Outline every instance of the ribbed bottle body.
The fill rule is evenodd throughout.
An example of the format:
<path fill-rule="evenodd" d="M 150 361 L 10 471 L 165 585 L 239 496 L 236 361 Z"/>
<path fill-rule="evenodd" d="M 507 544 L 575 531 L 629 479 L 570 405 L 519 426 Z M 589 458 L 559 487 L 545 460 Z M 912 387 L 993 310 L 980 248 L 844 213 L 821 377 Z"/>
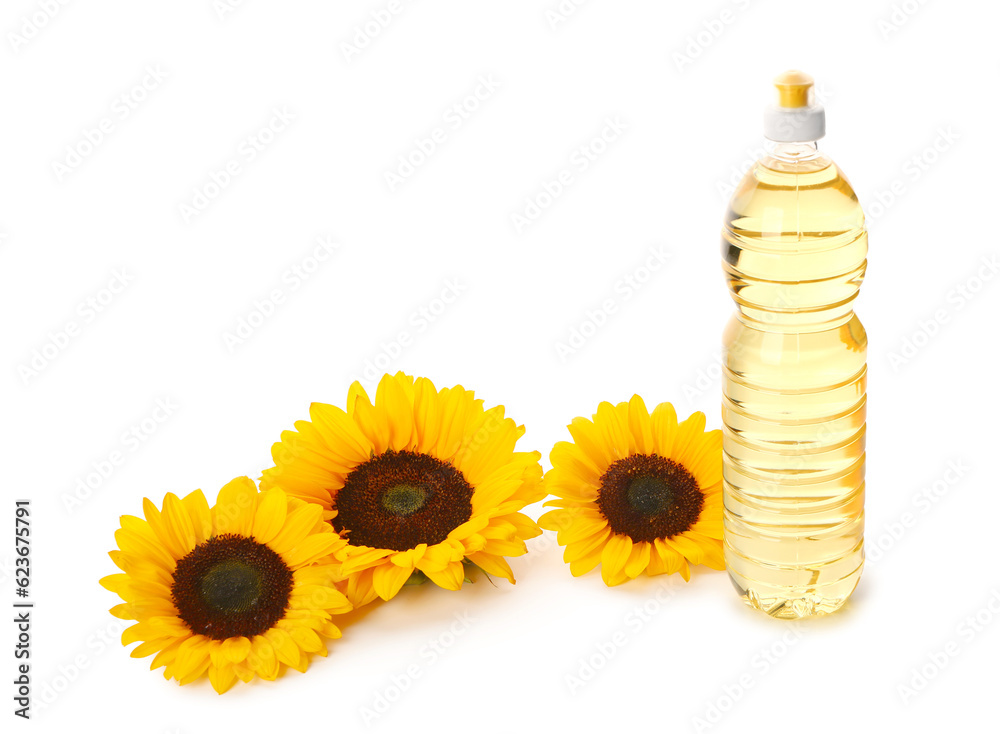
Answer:
<path fill-rule="evenodd" d="M 867 336 L 852 308 L 866 268 L 867 239 L 862 210 L 851 187 L 834 163 L 810 146 L 785 145 L 753 166 L 732 198 L 723 231 L 723 265 L 737 309 L 724 335 L 723 388 L 725 556 L 732 582 L 750 605 L 777 617 L 795 618 L 831 612 L 840 607 L 855 588 L 863 566 L 866 381 Z"/>

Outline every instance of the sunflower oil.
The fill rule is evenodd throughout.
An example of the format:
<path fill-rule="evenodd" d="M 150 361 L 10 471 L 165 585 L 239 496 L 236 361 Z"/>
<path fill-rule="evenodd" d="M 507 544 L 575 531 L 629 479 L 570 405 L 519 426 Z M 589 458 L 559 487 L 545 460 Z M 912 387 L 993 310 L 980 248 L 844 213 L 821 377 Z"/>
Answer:
<path fill-rule="evenodd" d="M 847 179 L 815 143 L 825 132 L 824 111 L 813 99 L 811 78 L 800 72 L 788 72 L 777 78 L 778 102 L 765 113 L 765 152 L 739 184 L 730 202 L 722 234 L 722 263 L 737 311 L 725 330 L 723 368 L 724 547 L 727 568 L 735 587 L 749 605 L 778 618 L 797 618 L 833 612 L 843 605 L 858 583 L 863 563 L 867 335 L 852 308 L 866 269 L 867 237 L 862 209 Z"/>

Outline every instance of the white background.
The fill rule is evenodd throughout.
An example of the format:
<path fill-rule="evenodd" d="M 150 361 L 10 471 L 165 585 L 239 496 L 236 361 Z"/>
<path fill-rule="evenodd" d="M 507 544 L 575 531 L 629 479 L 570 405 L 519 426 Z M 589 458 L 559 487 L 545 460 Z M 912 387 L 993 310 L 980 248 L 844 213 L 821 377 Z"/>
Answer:
<path fill-rule="evenodd" d="M 220 15 L 219 3 L 55 2 L 8 0 L 1 13 L 0 268 L 4 497 L 33 499 L 35 729 L 55 733 L 86 719 L 108 732 L 323 731 L 471 730 L 868 731 L 891 724 L 925 732 L 993 713 L 1000 620 L 1000 582 L 995 570 L 996 492 L 996 242 L 997 5 L 987 2 L 753 0 L 709 3 L 587 2 L 558 18 L 558 2 L 403 2 L 362 50 L 344 53 L 389 2 L 245 2 Z M 534 540 L 530 555 L 512 562 L 518 585 L 478 583 L 457 594 L 422 586 L 356 619 L 309 672 L 216 695 L 205 682 L 179 689 L 113 641 L 121 627 L 106 611 L 116 600 L 96 580 L 115 570 L 107 557 L 120 514 L 140 514 L 142 497 L 203 488 L 211 501 L 225 481 L 269 467 L 269 445 L 316 401 L 343 405 L 348 385 L 372 360 L 448 385 L 463 384 L 528 427 L 521 447 L 547 453 L 574 415 L 591 415 L 600 400 L 673 401 L 682 416 L 700 409 L 719 427 L 719 335 L 733 308 L 720 272 L 719 231 L 729 184 L 755 153 L 771 77 L 789 67 L 811 72 L 824 94 L 829 133 L 822 146 L 850 176 L 871 222 L 869 273 L 856 308 L 869 333 L 868 567 L 848 608 L 833 617 L 791 627 L 743 608 L 724 573 L 699 569 L 690 582 L 646 578 L 609 590 L 596 572 L 573 580 L 551 536 Z M 565 169 L 574 181 L 520 232 L 513 220 Z M 438 127 L 441 143 L 399 186 L 386 179 Z M 295 118 L 251 160 L 242 152 L 278 109 Z M 582 171 L 580 154 L 610 121 L 625 129 Z M 116 450 L 123 461 L 80 502 L 78 485 Z M 3 605 L 13 601 L 12 539 L 0 550 Z M 13 674 L 12 624 L 4 631 L 3 681 Z M 241 171 L 219 192 L 211 177 L 235 159 Z M 311 260 L 319 236 L 340 244 L 322 264 Z M 482 98 L 464 119 L 450 112 L 478 89 Z M 932 678 L 908 699 L 900 690 L 922 670 Z M 183 213 L 207 187 L 214 198 L 194 217 Z M 588 335 L 569 356 L 560 352 L 575 330 Z M 436 301 L 451 282 L 460 293 L 451 305 Z M 234 346 L 241 318 L 256 325 Z M 143 442 L 122 439 L 145 420 Z M 653 251 L 667 262 L 647 271 Z M 592 315 L 611 299 L 611 316 Z"/>

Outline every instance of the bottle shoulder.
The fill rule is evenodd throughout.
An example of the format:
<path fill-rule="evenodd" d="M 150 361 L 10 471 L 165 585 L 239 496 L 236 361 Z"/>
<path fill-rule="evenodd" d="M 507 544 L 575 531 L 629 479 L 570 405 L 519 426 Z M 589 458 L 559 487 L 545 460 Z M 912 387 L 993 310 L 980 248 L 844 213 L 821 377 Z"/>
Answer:
<path fill-rule="evenodd" d="M 844 173 L 834 161 L 824 154 L 818 154 L 810 159 L 790 161 L 766 155 L 756 162 L 745 175 L 731 197 L 726 217 L 727 226 L 759 232 L 773 232 L 779 213 L 795 213 L 795 226 L 791 230 L 800 235 L 805 231 L 821 236 L 839 233 L 857 232 L 864 229 L 864 213 L 855 191 Z M 802 230 L 803 219 L 808 219 L 811 226 Z M 790 223 L 785 216 L 782 229 L 786 231 Z"/>
<path fill-rule="evenodd" d="M 834 188 L 848 195 L 856 201 L 857 197 L 845 173 L 833 160 L 824 154 L 820 154 L 805 160 L 787 160 L 768 155 L 762 156 L 746 173 L 734 195 L 739 195 L 741 187 L 750 190 L 761 188 L 770 189 L 782 189 L 791 188 L 816 190 Z"/>
<path fill-rule="evenodd" d="M 805 331 L 842 323 L 851 317 L 851 303 L 858 292 L 866 270 L 867 242 L 863 210 L 849 182 L 830 157 L 816 153 L 793 161 L 765 156 L 749 171 L 731 199 L 722 234 L 721 254 L 729 288 L 745 320 L 768 324 L 771 330 Z"/>

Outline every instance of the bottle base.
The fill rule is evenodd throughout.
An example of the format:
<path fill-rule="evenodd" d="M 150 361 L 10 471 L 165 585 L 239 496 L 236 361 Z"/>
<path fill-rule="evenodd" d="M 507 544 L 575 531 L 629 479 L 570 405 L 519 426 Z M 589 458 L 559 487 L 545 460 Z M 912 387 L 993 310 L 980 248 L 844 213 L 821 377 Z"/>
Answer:
<path fill-rule="evenodd" d="M 847 592 L 836 596 L 818 593 L 814 590 L 803 589 L 797 590 L 787 589 L 778 594 L 772 593 L 763 595 L 752 589 L 743 589 L 735 579 L 731 577 L 734 587 L 746 605 L 753 609 L 763 612 L 772 617 L 782 619 L 800 619 L 831 614 L 843 607 L 854 590 L 853 586 Z"/>

